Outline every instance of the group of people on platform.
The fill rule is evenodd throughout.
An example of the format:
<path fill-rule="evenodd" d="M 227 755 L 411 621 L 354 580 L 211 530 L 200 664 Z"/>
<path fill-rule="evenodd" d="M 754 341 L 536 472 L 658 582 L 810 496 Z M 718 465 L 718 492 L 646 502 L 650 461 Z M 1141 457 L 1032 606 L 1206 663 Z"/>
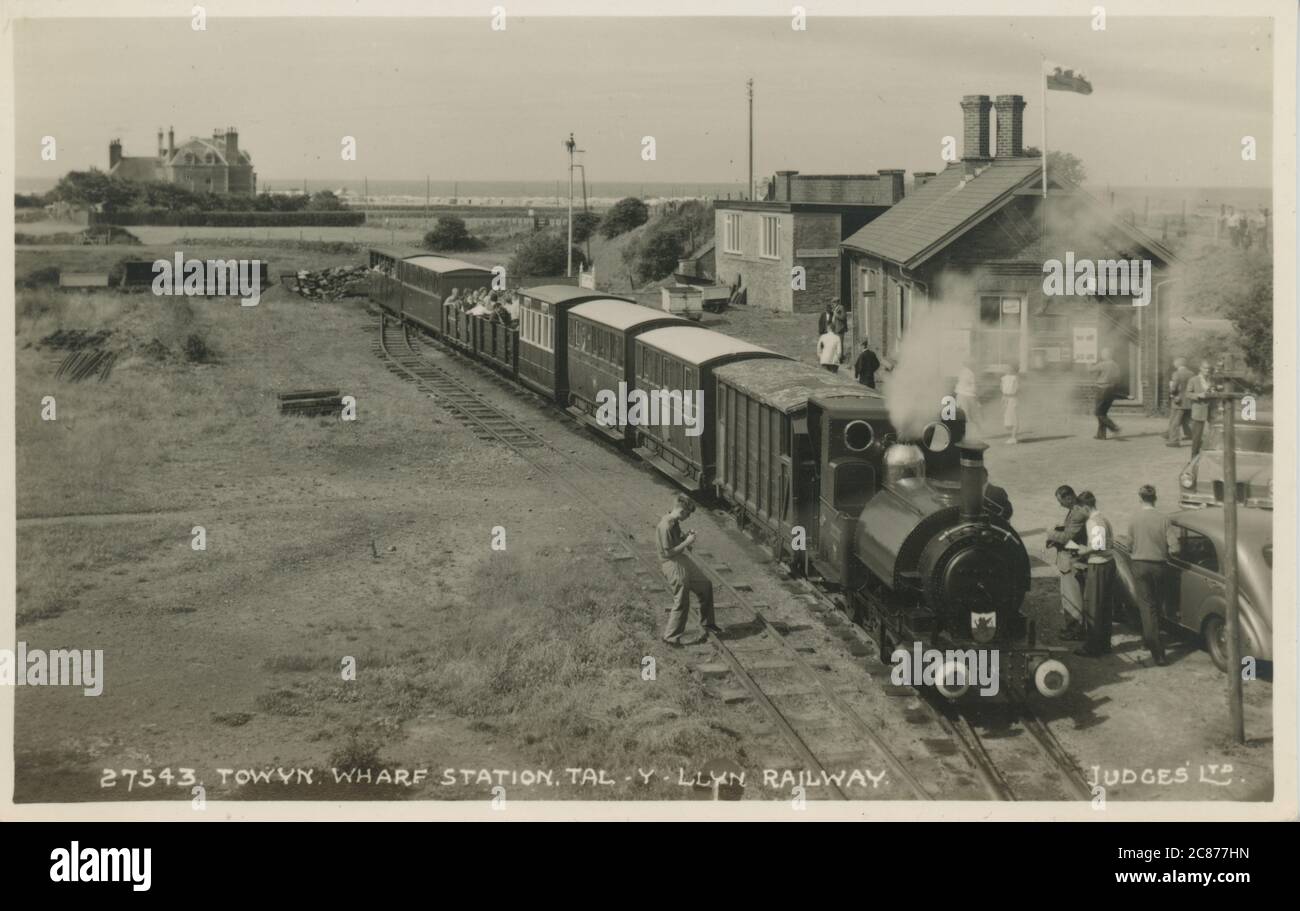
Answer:
<path fill-rule="evenodd" d="M 1100 657 L 1111 652 L 1113 608 L 1119 594 L 1113 547 L 1116 542 L 1110 522 L 1091 491 L 1075 492 L 1070 485 L 1062 485 L 1056 489 L 1056 501 L 1067 511 L 1063 523 L 1047 536 L 1047 548 L 1056 550 L 1056 565 L 1060 575 L 1060 594 L 1064 625 L 1061 638 L 1083 641 L 1074 654 L 1084 657 Z M 1141 507 L 1118 540 L 1129 548 L 1144 643 L 1155 665 L 1162 666 L 1168 663 L 1160 637 L 1161 603 L 1161 584 L 1169 551 L 1167 518 L 1156 509 L 1157 494 L 1153 486 L 1146 483 L 1137 490 Z"/>
<path fill-rule="evenodd" d="M 463 291 L 455 287 L 443 303 L 443 307 L 455 307 L 470 315 L 494 320 L 508 327 L 516 326 L 520 305 L 512 295 L 497 291 L 490 291 L 481 288 Z"/>
<path fill-rule="evenodd" d="M 836 373 L 848 359 L 848 353 L 845 348 L 845 338 L 848 328 L 848 313 L 836 297 L 826 305 L 819 317 L 817 349 L 818 364 L 825 370 Z M 872 350 L 869 339 L 865 338 L 860 342 L 860 350 L 852 364 L 855 380 L 863 385 L 873 389 L 877 388 L 876 374 L 882 369 L 891 370 L 894 365 L 887 359 L 883 359 Z"/>

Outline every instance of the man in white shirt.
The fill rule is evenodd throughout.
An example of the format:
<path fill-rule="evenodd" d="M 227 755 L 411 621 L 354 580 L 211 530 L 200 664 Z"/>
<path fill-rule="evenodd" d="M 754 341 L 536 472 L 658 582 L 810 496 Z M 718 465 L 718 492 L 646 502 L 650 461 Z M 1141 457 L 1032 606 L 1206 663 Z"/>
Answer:
<path fill-rule="evenodd" d="M 829 329 L 818 338 L 818 360 L 822 368 L 831 372 L 838 372 L 842 352 L 840 336 Z"/>

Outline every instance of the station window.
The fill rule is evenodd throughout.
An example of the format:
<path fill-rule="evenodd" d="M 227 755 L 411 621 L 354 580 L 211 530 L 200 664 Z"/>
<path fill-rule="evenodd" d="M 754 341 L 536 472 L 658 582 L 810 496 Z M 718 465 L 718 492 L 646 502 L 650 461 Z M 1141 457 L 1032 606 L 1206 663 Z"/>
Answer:
<path fill-rule="evenodd" d="M 778 216 L 762 216 L 762 235 L 761 256 L 765 258 L 778 258 L 779 254 L 778 240 L 779 236 L 780 222 Z"/>
<path fill-rule="evenodd" d="M 737 254 L 741 253 L 740 228 L 740 213 L 727 213 L 724 218 L 724 252 Z"/>

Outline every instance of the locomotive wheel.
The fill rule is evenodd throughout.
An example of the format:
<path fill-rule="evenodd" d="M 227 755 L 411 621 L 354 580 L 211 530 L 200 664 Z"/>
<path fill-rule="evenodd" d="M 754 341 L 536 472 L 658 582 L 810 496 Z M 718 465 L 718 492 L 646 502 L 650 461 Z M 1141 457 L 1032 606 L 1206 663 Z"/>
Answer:
<path fill-rule="evenodd" d="M 945 662 L 937 680 L 934 685 L 936 690 L 946 698 L 952 701 L 959 699 L 969 691 L 971 685 L 966 680 L 966 667 L 961 661 L 950 660 Z"/>

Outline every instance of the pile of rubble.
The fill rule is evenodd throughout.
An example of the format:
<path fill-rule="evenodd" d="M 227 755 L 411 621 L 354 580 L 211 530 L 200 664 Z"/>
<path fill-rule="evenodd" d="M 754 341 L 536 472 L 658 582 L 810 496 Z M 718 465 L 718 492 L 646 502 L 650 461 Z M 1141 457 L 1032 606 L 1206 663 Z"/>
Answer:
<path fill-rule="evenodd" d="M 353 267 L 338 267 L 315 271 L 300 270 L 296 274 L 296 290 L 300 295 L 312 300 L 327 300 L 332 301 L 347 297 L 366 297 L 369 292 L 368 268 L 363 265 Z"/>

